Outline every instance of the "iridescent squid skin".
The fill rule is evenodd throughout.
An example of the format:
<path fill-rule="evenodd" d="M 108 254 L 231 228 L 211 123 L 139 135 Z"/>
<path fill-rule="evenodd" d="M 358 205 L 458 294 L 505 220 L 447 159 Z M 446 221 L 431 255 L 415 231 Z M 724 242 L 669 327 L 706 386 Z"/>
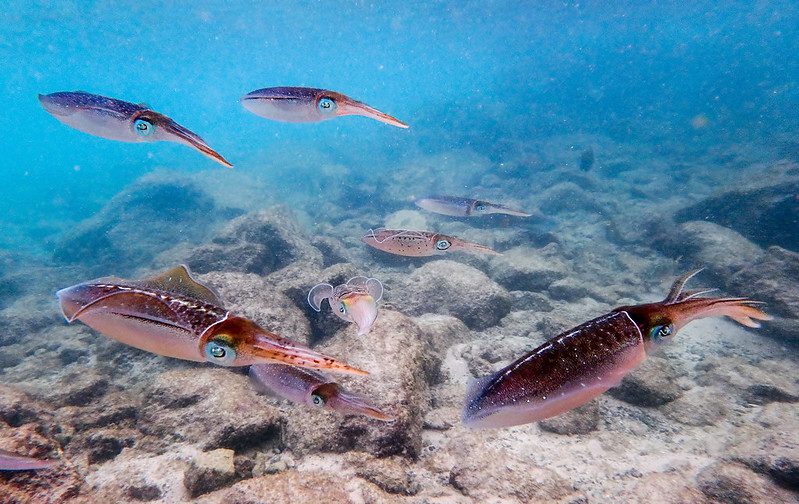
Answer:
<path fill-rule="evenodd" d="M 420 231 L 378 228 L 369 230 L 361 239 L 365 244 L 382 251 L 397 255 L 412 257 L 421 257 L 445 254 L 451 252 L 458 251 L 482 253 L 494 255 L 499 255 L 499 253 L 485 246 L 455 237 L 427 231 Z"/>
<path fill-rule="evenodd" d="M 148 142 L 167 141 L 187 145 L 228 168 L 233 165 L 208 146 L 202 138 L 165 115 L 150 109 L 146 105 L 133 103 L 80 91 L 73 92 L 58 92 L 38 97 L 43 108 L 54 117 L 63 123 L 85 133 L 108 139 L 126 142 Z"/>
<path fill-rule="evenodd" d="M 368 117 L 399 128 L 408 128 L 407 124 L 391 116 L 340 93 L 323 89 L 299 87 L 272 87 L 255 90 L 243 96 L 240 100 L 244 108 L 259 116 L 276 121 L 300 123 L 307 122 L 319 122 L 347 115 L 358 115 Z"/>
<path fill-rule="evenodd" d="M 249 375 L 260 391 L 268 393 L 272 393 L 296 403 L 301 404 L 314 408 L 325 408 L 341 414 L 360 415 L 383 421 L 393 421 L 392 417 L 381 410 L 359 395 L 348 391 L 325 375 L 317 371 L 281 364 L 261 364 L 250 366 Z"/>
<path fill-rule="evenodd" d="M 310 306 L 319 313 L 323 299 L 327 299 L 332 311 L 341 319 L 356 324 L 359 336 L 367 334 L 373 325 L 378 313 L 377 303 L 382 298 L 383 287 L 380 281 L 374 278 L 369 278 L 357 275 L 344 284 L 334 287 L 330 284 L 324 283 L 318 284 L 310 290 L 307 299 Z"/>
<path fill-rule="evenodd" d="M 759 327 L 757 320 L 770 320 L 769 316 L 752 305 L 760 303 L 744 298 L 725 298 L 699 297 L 713 290 L 683 291 L 684 283 L 698 272 L 692 272 L 676 280 L 668 296 L 662 302 L 620 307 L 607 314 L 582 324 L 551 339 L 504 368 L 473 383 L 468 391 L 462 419 L 465 425 L 474 428 L 489 428 L 515 426 L 549 418 L 584 404 L 619 383 L 623 377 L 637 367 L 655 347 L 670 341 L 685 324 L 700 318 L 726 316 L 747 327 Z"/>
<path fill-rule="evenodd" d="M 79 320 L 101 333 L 120 342 L 158 355 L 225 366 L 246 366 L 254 364 L 274 362 L 355 374 L 368 374 L 338 360 L 316 352 L 300 344 L 267 331 L 248 319 L 234 315 L 225 309 L 217 293 L 196 281 L 185 266 L 180 265 L 159 275 L 141 280 L 126 280 L 114 277 L 108 277 L 86 282 L 58 291 L 62 311 L 68 322 Z"/>
<path fill-rule="evenodd" d="M 48 460 L 42 460 L 20 455 L 10 452 L 4 450 L 0 450 L 0 471 L 22 471 L 48 469 L 58 464 L 58 461 Z"/>
<path fill-rule="evenodd" d="M 502 205 L 481 200 L 459 197 L 434 195 L 419 199 L 415 201 L 416 206 L 431 212 L 449 216 L 464 217 L 477 217 L 492 214 L 501 214 L 522 217 L 530 217 L 532 214 L 518 210 Z"/>

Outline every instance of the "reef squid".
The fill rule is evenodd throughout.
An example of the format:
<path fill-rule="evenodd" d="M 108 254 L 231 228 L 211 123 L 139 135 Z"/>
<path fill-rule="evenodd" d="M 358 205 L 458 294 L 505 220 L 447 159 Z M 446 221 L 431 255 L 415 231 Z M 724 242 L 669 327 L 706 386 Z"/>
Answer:
<path fill-rule="evenodd" d="M 0 450 L 0 471 L 20 471 L 33 470 L 48 469 L 58 464 L 58 462 L 53 460 L 43 460 L 20 455 L 10 452 L 4 450 Z"/>
<path fill-rule="evenodd" d="M 243 96 L 240 101 L 245 108 L 256 115 L 276 121 L 302 123 L 300 122 L 319 122 L 347 115 L 358 115 L 368 117 L 401 128 L 408 128 L 407 124 L 364 103 L 337 92 L 322 89 L 299 87 L 272 87 L 255 90 Z"/>
<path fill-rule="evenodd" d="M 315 408 L 325 408 L 343 414 L 361 415 L 383 421 L 390 421 L 394 419 L 359 395 L 349 391 L 322 373 L 313 370 L 280 364 L 260 364 L 249 367 L 249 376 L 259 390 L 266 393 L 272 393 L 293 402 Z"/>
<path fill-rule="evenodd" d="M 141 280 L 126 280 L 114 277 L 106 277 L 86 282 L 57 291 L 62 311 L 68 322 L 79 320 L 101 333 L 120 342 L 158 355 L 225 366 L 244 366 L 262 363 L 282 363 L 296 366 L 359 374 L 367 373 L 338 360 L 314 351 L 298 343 L 271 333 L 250 320 L 233 314 L 224 308 L 219 296 L 210 288 L 196 281 L 185 265 L 179 265 L 161 274 Z"/>
<path fill-rule="evenodd" d="M 82 91 L 58 92 L 46 95 L 39 95 L 39 100 L 43 108 L 54 117 L 63 123 L 85 133 L 108 139 L 126 142 L 149 142 L 166 141 L 187 145 L 226 167 L 233 167 L 230 163 L 210 147 L 201 137 L 177 123 L 169 117 L 151 109 L 145 104 L 136 104 L 113 98 L 92 94 Z"/>
<path fill-rule="evenodd" d="M 403 256 L 420 257 L 444 254 L 450 252 L 456 251 L 475 252 L 488 254 L 499 255 L 499 253 L 485 246 L 455 237 L 433 232 L 377 228 L 379 229 L 370 229 L 368 233 L 361 238 L 363 242 L 372 247 L 385 252 Z"/>
<path fill-rule="evenodd" d="M 712 290 L 683 291 L 685 283 L 698 272 L 691 272 L 677 279 L 664 301 L 616 308 L 607 314 L 584 323 L 551 339 L 497 372 L 476 381 L 469 387 L 462 419 L 467 426 L 475 428 L 508 427 L 545 419 L 578 407 L 615 386 L 656 348 L 673 340 L 680 329 L 691 321 L 702 318 L 726 316 L 747 327 L 759 327 L 757 320 L 769 320 L 770 316 L 754 306 L 761 303 L 741 297 L 701 297 Z"/>
<path fill-rule="evenodd" d="M 521 217 L 530 217 L 532 214 L 518 210 L 502 205 L 485 201 L 468 198 L 448 196 L 430 196 L 414 201 L 417 206 L 428 211 L 444 215 L 460 217 L 472 217 L 493 214 L 502 214 Z"/>
<path fill-rule="evenodd" d="M 369 278 L 361 276 L 357 276 L 352 278 L 345 283 L 334 287 L 330 284 L 324 283 L 318 284 L 310 290 L 307 299 L 308 303 L 316 312 L 320 312 L 322 301 L 326 299 L 334 313 L 343 320 L 356 324 L 359 336 L 368 333 L 377 317 L 377 302 L 382 298 L 383 287 L 380 281 L 374 278 Z"/>

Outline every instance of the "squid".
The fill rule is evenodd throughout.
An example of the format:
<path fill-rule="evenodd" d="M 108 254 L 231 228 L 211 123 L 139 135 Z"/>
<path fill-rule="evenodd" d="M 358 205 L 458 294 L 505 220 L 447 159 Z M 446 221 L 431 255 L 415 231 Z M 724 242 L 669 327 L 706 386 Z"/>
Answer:
<path fill-rule="evenodd" d="M 282 363 L 297 366 L 363 375 L 368 373 L 331 357 L 316 352 L 298 343 L 271 333 L 250 320 L 233 314 L 224 308 L 219 296 L 210 288 L 203 285 L 194 279 L 186 266 L 179 265 L 158 275 L 140 280 L 126 280 L 114 277 L 100 278 L 60 290 L 57 294 L 63 314 L 68 322 L 80 321 L 108 337 L 130 346 L 163 356 L 199 362 L 209 362 L 223 366 L 245 366 L 263 363 Z"/>
<path fill-rule="evenodd" d="M 125 142 L 149 142 L 166 141 L 187 145 L 226 167 L 231 168 L 232 164 L 211 148 L 201 137 L 177 123 L 167 116 L 153 110 L 144 104 L 136 104 L 113 98 L 92 94 L 82 91 L 60 92 L 38 96 L 41 105 L 50 114 L 61 122 L 78 130 L 98 137 Z"/>
<path fill-rule="evenodd" d="M 326 298 L 332 310 L 338 317 L 357 326 L 357 334 L 361 336 L 368 333 L 377 317 L 377 303 L 382 298 L 383 287 L 380 281 L 374 278 L 369 278 L 361 276 L 356 276 L 344 284 L 334 287 L 330 284 L 322 283 L 315 286 L 310 290 L 307 299 L 310 306 L 317 312 L 321 312 L 321 304 Z"/>
<path fill-rule="evenodd" d="M 0 450 L 0 471 L 22 471 L 48 469 L 54 467 L 59 462 L 52 460 L 43 460 L 20 455 L 4 450 Z"/>
<path fill-rule="evenodd" d="M 532 214 L 511 208 L 506 206 L 485 201 L 468 198 L 445 196 L 431 196 L 414 201 L 416 206 L 431 212 L 449 216 L 464 217 L 472 217 L 493 214 L 502 214 L 520 217 L 531 217 Z"/>
<path fill-rule="evenodd" d="M 273 87 L 255 90 L 243 96 L 240 100 L 244 108 L 256 115 L 276 121 L 300 123 L 307 122 L 319 122 L 347 115 L 356 115 L 368 117 L 399 128 L 408 128 L 407 124 L 364 103 L 337 92 L 322 89 L 299 87 Z"/>
<path fill-rule="evenodd" d="M 265 393 L 272 393 L 295 403 L 301 404 L 314 408 L 325 408 L 342 414 L 361 415 L 383 421 L 393 421 L 392 417 L 381 410 L 359 395 L 348 391 L 325 375 L 313 370 L 280 364 L 261 364 L 250 366 L 249 375 L 258 390 Z"/>
<path fill-rule="evenodd" d="M 475 252 L 495 255 L 499 255 L 499 253 L 485 246 L 455 237 L 433 232 L 377 228 L 379 229 L 370 229 L 368 233 L 361 238 L 363 242 L 372 247 L 385 252 L 397 255 L 415 257 L 421 257 L 444 254 L 455 251 Z"/>
<path fill-rule="evenodd" d="M 508 427 L 546 419 L 580 406 L 620 383 L 621 379 L 639 365 L 652 350 L 671 341 L 682 327 L 696 319 L 725 316 L 747 327 L 758 328 L 758 320 L 771 320 L 770 316 L 756 307 L 761 303 L 741 297 L 701 297 L 714 289 L 683 291 L 685 283 L 699 271 L 695 271 L 678 278 L 663 301 L 653 303 L 619 307 L 607 314 L 584 323 L 551 339 L 497 372 L 473 382 L 468 390 L 462 420 L 466 426 L 474 428 Z"/>

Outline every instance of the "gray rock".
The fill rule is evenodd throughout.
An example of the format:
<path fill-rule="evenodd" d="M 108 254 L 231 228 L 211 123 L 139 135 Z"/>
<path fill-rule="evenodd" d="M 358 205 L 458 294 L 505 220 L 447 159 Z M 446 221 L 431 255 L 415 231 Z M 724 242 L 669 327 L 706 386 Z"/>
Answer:
<path fill-rule="evenodd" d="M 343 503 L 351 501 L 348 479 L 332 473 L 315 470 L 305 471 L 286 471 L 241 481 L 229 488 L 215 494 L 216 498 L 206 501 L 215 504 L 286 504 L 309 503 Z M 369 502 L 386 502 L 383 500 L 373 500 Z"/>
<path fill-rule="evenodd" d="M 163 494 L 162 490 L 159 486 L 142 481 L 132 483 L 125 487 L 125 494 L 129 497 L 134 500 L 146 502 L 155 500 L 161 498 Z"/>
<path fill-rule="evenodd" d="M 65 323 L 53 295 L 34 294 L 21 297 L 17 299 L 0 311 L 0 323 L 4 329 L 0 335 L 0 346 L 3 346 L 27 340 L 30 336 L 50 327 Z"/>
<path fill-rule="evenodd" d="M 762 247 L 775 245 L 799 252 L 799 234 L 796 229 L 799 218 L 799 198 L 795 198 L 799 191 L 799 181 L 793 180 L 759 188 L 727 191 L 680 210 L 674 217 L 677 222 L 709 220 L 717 224 L 733 229 L 748 239 Z"/>
<path fill-rule="evenodd" d="M 236 474 L 234 462 L 234 451 L 229 449 L 218 449 L 201 453 L 190 461 L 189 466 L 184 475 L 184 485 L 192 498 L 218 489 L 231 484 L 235 480 Z"/>
<path fill-rule="evenodd" d="M 689 221 L 678 226 L 680 234 L 679 240 L 681 252 L 689 257 L 693 263 L 700 267 L 706 267 L 712 272 L 721 278 L 725 278 L 757 261 L 763 254 L 763 250 L 743 236 L 729 228 L 705 221 Z"/>
<path fill-rule="evenodd" d="M 624 492 L 614 500 L 625 503 L 644 503 L 648 502 L 662 504 L 711 504 L 700 490 L 696 488 L 696 484 L 692 478 L 674 471 L 669 471 L 664 473 L 649 473 L 631 488 Z"/>
<path fill-rule="evenodd" d="M 321 252 L 312 246 L 304 230 L 289 211 L 281 207 L 275 207 L 269 210 L 248 213 L 231 221 L 211 242 L 197 247 L 187 260 L 187 264 L 196 272 L 203 273 L 214 271 L 231 271 L 253 273 L 264 275 L 280 270 L 296 262 L 309 266 L 321 267 L 323 260 Z"/>
<path fill-rule="evenodd" d="M 480 271 L 469 266 L 448 260 L 439 260 L 430 262 L 415 270 L 397 290 L 396 298 L 403 301 L 402 308 L 412 314 L 435 313 L 456 316 L 472 329 L 482 329 L 494 325 L 510 311 L 511 299 L 507 292 Z"/>
<path fill-rule="evenodd" d="M 543 191 L 541 195 L 541 202 L 539 206 L 540 210 L 548 215 L 555 215 L 561 213 L 583 212 L 584 211 L 590 214 L 595 213 L 602 213 L 603 209 L 593 192 L 589 193 L 572 181 L 559 183 Z"/>
<path fill-rule="evenodd" d="M 51 388 L 45 392 L 49 395 L 49 400 L 58 405 L 86 405 L 101 398 L 109 390 L 109 382 L 106 376 L 103 375 L 94 369 L 87 370 L 73 371 L 63 377 Z"/>
<path fill-rule="evenodd" d="M 127 276 L 139 267 L 150 264 L 157 255 L 181 242 L 198 243 L 204 240 L 222 220 L 234 214 L 231 210 L 218 207 L 212 197 L 187 177 L 179 177 L 171 173 L 169 177 L 150 175 L 135 182 L 109 201 L 102 210 L 67 233 L 56 242 L 54 253 L 55 260 L 65 264 L 81 264 L 98 276 L 112 273 L 118 276 Z M 91 256 L 90 263 L 84 260 Z"/>
<path fill-rule="evenodd" d="M 521 311 L 532 310 L 538 312 L 548 312 L 553 310 L 553 306 L 549 297 L 544 294 L 527 291 L 511 291 L 510 293 L 512 300 L 512 309 L 516 311 Z"/>
<path fill-rule="evenodd" d="M 767 249 L 766 253 L 753 263 L 728 278 L 728 289 L 739 295 L 749 296 L 753 299 L 766 302 L 765 310 L 776 318 L 764 324 L 768 334 L 778 339 L 790 341 L 799 341 L 799 253 L 774 246 Z"/>
<path fill-rule="evenodd" d="M 453 344 L 467 341 L 472 337 L 471 332 L 467 326 L 458 318 L 448 315 L 443 315 L 429 313 L 419 316 L 414 319 L 429 343 L 431 349 L 436 352 L 443 353 Z"/>
<path fill-rule="evenodd" d="M 476 502 L 521 502 L 525 503 L 540 502 L 568 502 L 576 497 L 569 482 L 561 477 L 554 471 L 521 460 L 505 451 L 500 452 L 484 447 L 459 460 L 451 469 L 449 476 L 449 483 L 462 493 Z"/>
<path fill-rule="evenodd" d="M 387 423 L 360 416 L 344 416 L 334 412 L 317 410 L 300 405 L 290 405 L 286 412 L 287 420 L 285 425 L 284 444 L 295 453 L 322 451 L 342 452 L 352 450 L 362 450 L 378 456 L 401 455 L 412 458 L 418 456 L 421 446 L 422 419 L 429 405 L 428 388 L 425 378 L 425 359 L 429 358 L 421 331 L 410 318 L 391 310 L 382 310 L 368 336 L 358 337 L 352 332 L 343 328 L 330 340 L 319 346 L 319 350 L 334 356 L 345 356 L 348 363 L 366 369 L 371 374 L 364 377 L 334 376 L 342 385 L 369 398 L 379 407 L 396 418 L 393 422 Z"/>
<path fill-rule="evenodd" d="M 279 444 L 283 420 L 277 409 L 256 393 L 246 376 L 224 368 L 209 365 L 177 370 L 166 371 L 158 375 L 143 389 L 142 394 L 148 398 L 142 413 L 148 420 L 137 424 L 143 433 L 168 444 L 181 441 L 197 445 L 203 449 L 228 448 L 238 450 L 250 450 L 267 448 Z"/>
<path fill-rule="evenodd" d="M 649 357 L 641 366 L 624 377 L 620 385 L 609 390 L 609 394 L 615 398 L 637 406 L 650 407 L 658 407 L 675 400 L 681 396 L 683 392 L 676 380 L 685 373 L 671 360 L 655 357 Z"/>
<path fill-rule="evenodd" d="M 684 425 L 699 427 L 717 425 L 721 420 L 729 415 L 728 401 L 723 400 L 724 395 L 718 388 L 708 387 L 695 387 L 685 392 L 678 398 L 662 407 L 661 411 L 670 419 Z"/>
<path fill-rule="evenodd" d="M 781 422 L 773 424 L 770 429 L 756 429 L 744 436 L 741 442 L 730 450 L 730 459 L 742 463 L 754 471 L 769 477 L 784 487 L 799 492 L 799 442 L 796 438 L 795 432 L 799 426 L 799 417 L 797 417 L 796 408 L 788 406 L 783 408 L 781 416 Z"/>
<path fill-rule="evenodd" d="M 535 249 L 527 247 L 516 247 L 506 251 L 502 255 L 492 259 L 490 267 L 491 277 L 499 283 L 510 290 L 517 291 L 540 291 L 546 289 L 555 281 L 565 277 L 568 271 L 566 266 L 558 256 L 558 250 L 556 244 L 551 244 L 539 249 Z"/>
<path fill-rule="evenodd" d="M 28 422 L 38 419 L 41 413 L 41 406 L 27 394 L 15 388 L 4 384 L 0 384 L 0 420 L 9 426 L 16 427 Z"/>
<path fill-rule="evenodd" d="M 407 461 L 396 457 L 376 458 L 366 457 L 361 454 L 356 454 L 347 461 L 356 466 L 355 473 L 357 477 L 362 478 L 376 485 L 381 489 L 390 494 L 409 495 L 415 495 L 420 491 L 421 487 L 409 469 Z"/>
<path fill-rule="evenodd" d="M 563 435 L 587 434 L 593 431 L 597 430 L 600 418 L 599 409 L 598 405 L 596 401 L 592 401 L 584 405 L 554 417 L 538 422 L 539 427 L 545 431 Z"/>
<path fill-rule="evenodd" d="M 440 382 L 445 378 L 440 375 L 440 363 L 444 358 L 448 349 L 454 344 L 462 342 L 471 338 L 471 332 L 460 319 L 447 315 L 425 314 L 414 319 L 421 330 L 422 334 L 430 353 L 429 358 L 425 360 L 425 374 L 428 383 L 432 384 Z"/>
<path fill-rule="evenodd" d="M 555 281 L 550 284 L 547 290 L 552 299 L 560 300 L 570 302 L 575 302 L 586 297 L 599 297 L 596 290 L 589 285 L 576 279 L 567 277 Z"/>
<path fill-rule="evenodd" d="M 88 458 L 88 463 L 92 464 L 105 462 L 114 458 L 121 452 L 123 448 L 132 446 L 135 444 L 138 432 L 130 429 L 110 428 L 102 428 L 80 433 L 68 446 L 69 452 L 74 453 L 85 453 Z"/>
<path fill-rule="evenodd" d="M 425 230 L 428 229 L 427 219 L 421 212 L 413 210 L 401 210 L 388 215 L 385 219 L 383 228 L 384 227 L 391 229 Z"/>
<path fill-rule="evenodd" d="M 697 476 L 699 487 L 704 494 L 715 502 L 736 503 L 770 503 L 796 503 L 795 496 L 789 491 L 779 487 L 767 478 L 757 474 L 742 465 L 722 462 L 711 465 L 702 470 Z"/>

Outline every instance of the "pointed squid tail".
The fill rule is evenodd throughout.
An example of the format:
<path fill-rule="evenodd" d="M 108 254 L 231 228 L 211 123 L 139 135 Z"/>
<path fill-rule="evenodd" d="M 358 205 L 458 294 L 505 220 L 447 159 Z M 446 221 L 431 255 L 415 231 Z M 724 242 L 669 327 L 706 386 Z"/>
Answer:
<path fill-rule="evenodd" d="M 359 115 L 371 118 L 384 123 L 397 127 L 405 129 L 409 128 L 409 125 L 390 115 L 380 111 L 362 102 L 352 100 L 342 105 L 341 108 L 341 115 Z"/>

